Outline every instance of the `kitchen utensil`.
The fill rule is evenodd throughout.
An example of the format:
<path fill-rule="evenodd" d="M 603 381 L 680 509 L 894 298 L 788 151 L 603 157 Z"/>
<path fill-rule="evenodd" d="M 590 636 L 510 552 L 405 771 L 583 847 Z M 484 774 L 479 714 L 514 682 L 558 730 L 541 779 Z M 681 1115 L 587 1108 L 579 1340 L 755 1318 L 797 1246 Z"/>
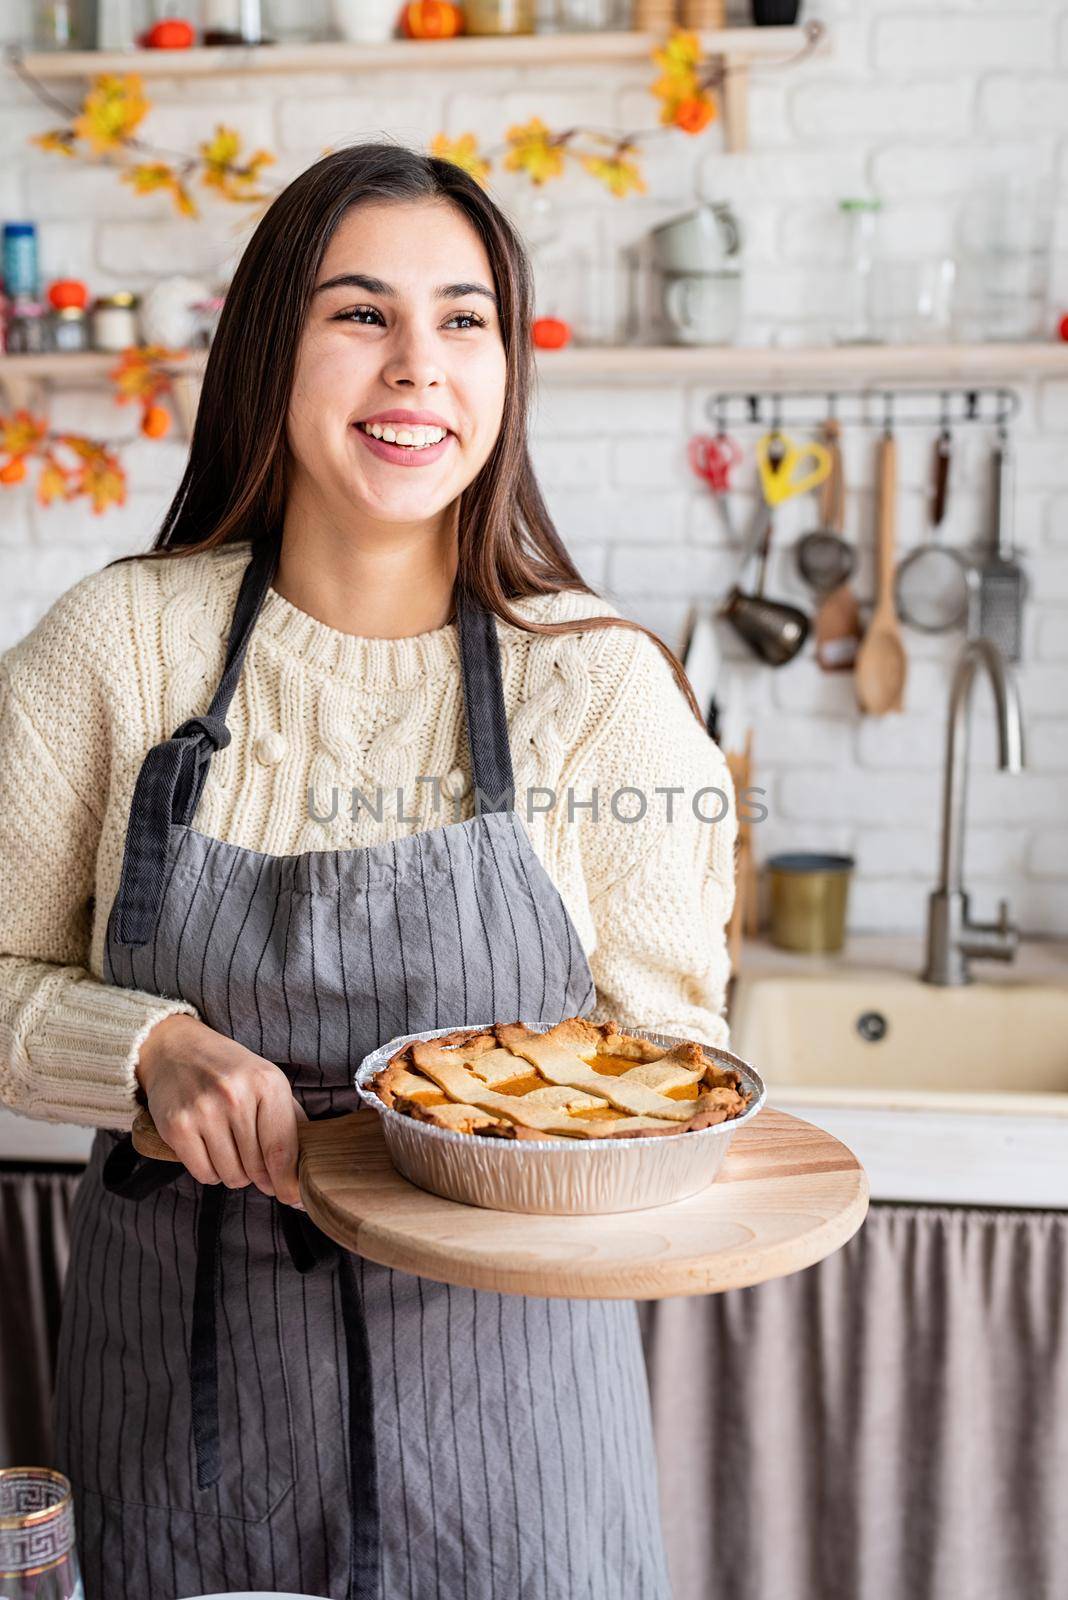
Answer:
<path fill-rule="evenodd" d="M 823 671 L 849 670 L 853 668 L 860 639 L 863 635 L 858 602 L 850 582 L 846 580 L 824 597 L 817 611 L 814 624 L 816 660 Z"/>
<path fill-rule="evenodd" d="M 861 710 L 878 715 L 902 708 L 907 665 L 895 607 L 893 590 L 896 495 L 896 445 L 891 428 L 887 426 L 880 444 L 877 520 L 877 600 L 868 629 L 858 648 L 855 665 L 856 691 Z"/>
<path fill-rule="evenodd" d="M 987 554 L 979 566 L 970 617 L 969 637 L 986 637 L 997 644 L 1008 661 L 1015 662 L 1021 658 L 1022 607 L 1027 591 L 1027 577 L 1016 557 L 1013 540 L 1014 463 L 1006 430 L 1001 428 L 993 457 L 993 509 L 991 537 Z"/>
<path fill-rule="evenodd" d="M 807 492 L 822 482 L 831 470 L 831 459 L 826 447 L 814 441 L 800 445 L 778 428 L 758 439 L 755 453 L 764 497 L 769 505 L 776 506 L 797 495 Z"/>
<path fill-rule="evenodd" d="M 772 667 L 786 665 L 801 649 L 809 633 L 809 620 L 799 608 L 789 604 L 765 599 L 763 591 L 773 532 L 773 510 L 769 504 L 765 512 L 758 579 L 755 591 L 746 595 L 735 583 L 725 598 L 720 614 L 759 657 Z"/>
<path fill-rule="evenodd" d="M 923 632 L 940 633 L 963 624 L 967 616 L 973 573 L 969 564 L 957 550 L 937 542 L 948 499 L 952 450 L 951 431 L 944 424 L 935 443 L 930 520 L 933 532 L 932 538 L 907 555 L 898 566 L 895 578 L 895 597 L 898 614 L 905 623 Z"/>
<path fill-rule="evenodd" d="M 855 567 L 855 552 L 841 537 L 844 518 L 844 496 L 842 488 L 842 467 L 839 443 L 840 427 L 834 418 L 828 418 L 823 427 L 823 443 L 830 461 L 829 470 L 822 483 L 820 498 L 820 527 L 801 536 L 795 550 L 795 558 L 801 576 L 820 596 L 824 596 L 851 577 Z"/>
<path fill-rule="evenodd" d="M 736 441 L 720 431 L 716 436 L 694 435 L 688 443 L 688 459 L 695 473 L 707 482 L 713 494 L 717 510 L 729 539 L 733 545 L 736 537 L 727 499 L 730 488 L 730 475 L 742 459 L 742 450 Z"/>
<path fill-rule="evenodd" d="M 808 953 L 828 953 L 840 950 L 844 941 L 846 910 L 850 877 L 855 862 L 852 856 L 801 852 L 775 855 L 766 861 L 770 890 L 769 939 L 776 946 Z"/>

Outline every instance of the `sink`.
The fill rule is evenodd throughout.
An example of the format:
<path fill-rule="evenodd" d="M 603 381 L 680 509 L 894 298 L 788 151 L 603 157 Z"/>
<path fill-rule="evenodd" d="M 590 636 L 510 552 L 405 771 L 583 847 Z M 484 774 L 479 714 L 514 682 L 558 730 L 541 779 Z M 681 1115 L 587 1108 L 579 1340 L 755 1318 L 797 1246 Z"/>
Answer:
<path fill-rule="evenodd" d="M 812 1104 L 873 1104 L 1016 1113 L 1034 1111 L 1068 1117 L 1068 988 L 1041 983 L 974 984 L 950 989 L 929 985 L 905 974 L 853 969 L 840 975 L 739 977 L 732 1014 L 732 1033 L 741 1054 L 760 1062 L 771 1098 L 775 1088 Z"/>
<path fill-rule="evenodd" d="M 868 1171 L 872 1198 L 1068 1209 L 1068 985 L 1008 978 L 951 988 L 928 985 L 909 972 L 826 964 L 811 972 L 743 971 L 735 982 L 730 1012 L 731 1047 L 757 1067 L 767 1086 L 768 1103 L 828 1129 L 851 1148 Z"/>

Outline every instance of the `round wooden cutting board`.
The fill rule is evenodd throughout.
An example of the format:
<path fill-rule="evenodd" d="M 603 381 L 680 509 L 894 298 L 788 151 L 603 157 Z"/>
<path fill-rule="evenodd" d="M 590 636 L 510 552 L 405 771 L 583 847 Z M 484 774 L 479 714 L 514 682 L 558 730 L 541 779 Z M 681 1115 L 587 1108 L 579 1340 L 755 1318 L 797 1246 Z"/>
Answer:
<path fill-rule="evenodd" d="M 709 1293 L 751 1285 L 808 1267 L 844 1244 L 862 1224 L 868 1208 L 868 1177 L 852 1153 L 833 1136 L 801 1119 L 765 1106 L 753 1121 L 735 1132 L 720 1172 L 706 1190 L 680 1202 L 638 1211 L 577 1217 L 504 1212 L 461 1204 L 418 1189 L 392 1167 L 377 1115 L 367 1111 L 302 1127 L 301 1192 L 307 1212 L 323 1231 L 345 1247 L 375 1262 L 428 1278 L 472 1288 L 552 1297 L 649 1299 Z"/>
<path fill-rule="evenodd" d="M 506 1212 L 461 1204 L 418 1189 L 396 1170 L 388 1156 L 378 1116 L 369 1111 L 301 1124 L 300 1188 L 307 1213 L 324 1232 L 347 1249 L 377 1263 L 431 1279 L 472 1288 L 550 1297 L 650 1299 L 712 1293 L 751 1285 L 807 1268 L 843 1245 L 861 1226 L 868 1208 L 868 1178 L 852 1152 L 832 1135 L 793 1115 L 765 1106 L 754 1120 L 735 1132 L 720 1172 L 707 1189 L 685 1200 L 640 1211 L 572 1217 Z M 145 1155 L 175 1159 L 143 1111 L 134 1125 L 134 1143 Z"/>

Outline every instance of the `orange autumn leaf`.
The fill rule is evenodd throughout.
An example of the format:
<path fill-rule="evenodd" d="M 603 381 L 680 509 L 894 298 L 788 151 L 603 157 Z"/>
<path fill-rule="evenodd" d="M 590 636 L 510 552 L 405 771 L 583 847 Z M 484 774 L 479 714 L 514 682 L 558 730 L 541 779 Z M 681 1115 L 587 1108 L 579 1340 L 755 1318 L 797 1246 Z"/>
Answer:
<path fill-rule="evenodd" d="M 710 97 L 703 95 L 696 95 L 683 100 L 675 107 L 672 119 L 674 125 L 689 134 L 699 133 L 712 121 L 716 118 L 717 110 L 715 103 Z"/>
<path fill-rule="evenodd" d="M 161 369 L 167 364 L 179 361 L 184 353 L 180 351 L 173 351 L 161 346 L 130 347 L 123 352 L 117 365 L 109 371 L 109 377 L 117 389 L 116 399 L 121 405 L 133 399 L 150 402 L 171 387 L 171 381 L 167 372 Z"/>
<path fill-rule="evenodd" d="M 0 418 L 0 452 L 13 456 L 19 456 L 35 449 L 47 436 L 48 426 L 46 419 L 34 418 L 28 410 L 20 409 L 9 418 Z"/>
<path fill-rule="evenodd" d="M 433 157 L 448 161 L 465 171 L 481 185 L 490 173 L 490 163 L 482 158 L 478 150 L 476 136 L 472 133 L 465 133 L 452 140 L 443 133 L 437 133 L 431 142 L 430 153 Z"/>
<path fill-rule="evenodd" d="M 143 93 L 142 81 L 138 75 L 132 74 L 122 77 L 106 74 L 93 79 L 93 86 L 73 124 L 74 132 L 98 153 L 108 153 L 128 142 L 151 106 Z"/>
<path fill-rule="evenodd" d="M 140 194 L 163 191 L 171 193 L 176 208 L 181 215 L 192 217 L 197 215 L 196 205 L 183 180 L 176 169 L 164 162 L 145 162 L 129 167 L 121 173 L 121 180 L 128 183 Z"/>
<path fill-rule="evenodd" d="M 25 479 L 27 472 L 25 460 L 21 457 L 14 457 L 0 468 L 0 483 L 6 486 L 17 484 Z"/>
<path fill-rule="evenodd" d="M 77 136 L 71 127 L 47 130 L 41 135 L 32 136 L 29 142 L 43 150 L 73 158 L 75 154 L 75 147 Z"/>

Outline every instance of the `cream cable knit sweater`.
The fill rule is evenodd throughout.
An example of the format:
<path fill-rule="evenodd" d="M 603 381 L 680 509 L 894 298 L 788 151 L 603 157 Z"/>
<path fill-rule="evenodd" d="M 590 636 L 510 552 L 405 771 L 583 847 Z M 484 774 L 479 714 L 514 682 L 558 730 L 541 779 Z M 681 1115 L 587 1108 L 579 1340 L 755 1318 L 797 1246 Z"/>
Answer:
<path fill-rule="evenodd" d="M 147 749 L 208 705 L 222 670 L 229 620 L 250 547 L 242 542 L 202 555 L 104 568 L 75 583 L 0 661 L 0 1098 L 32 1118 L 127 1128 L 136 1109 L 134 1066 L 150 1027 L 171 1012 L 196 1010 L 180 999 L 118 988 L 101 980 L 104 932 L 118 882 L 133 786 Z M 519 817 L 575 921 L 597 985 L 594 1019 L 655 1026 L 716 1044 L 727 1041 L 722 1012 L 728 969 L 724 930 L 733 899 L 734 802 L 724 757 L 695 721 L 662 656 L 645 636 L 623 628 L 538 638 L 498 623 Z M 455 625 L 396 641 L 347 635 L 309 616 L 271 589 L 261 609 L 227 719 L 233 741 L 214 756 L 193 824 L 198 831 L 271 854 L 361 847 L 473 815 Z M 604 599 L 574 592 L 518 602 L 531 621 L 620 613 Z M 709 785 L 731 797 L 725 821 L 698 820 L 692 798 Z M 715 817 L 723 805 L 714 795 L 697 799 L 703 816 Z M 669 821 L 668 800 L 656 787 L 677 787 Z M 417 776 L 442 780 L 437 813 L 434 786 Z M 597 791 L 597 820 L 587 804 Z"/>

